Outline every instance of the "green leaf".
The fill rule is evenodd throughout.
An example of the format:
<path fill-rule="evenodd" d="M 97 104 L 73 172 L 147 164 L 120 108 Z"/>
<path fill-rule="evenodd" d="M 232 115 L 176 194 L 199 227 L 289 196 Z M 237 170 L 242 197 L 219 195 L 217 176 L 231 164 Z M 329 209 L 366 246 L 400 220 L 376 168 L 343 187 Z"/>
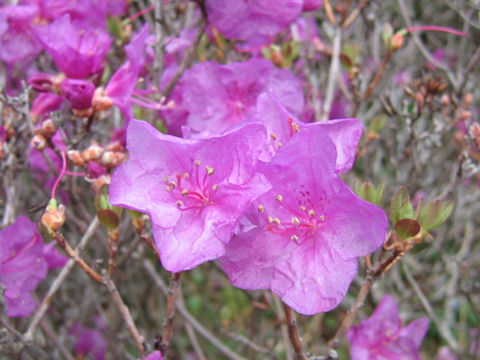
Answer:
<path fill-rule="evenodd" d="M 419 212 L 419 221 L 424 231 L 429 231 L 434 229 L 441 225 L 451 214 L 453 210 L 454 204 L 452 201 L 443 202 L 438 200 L 428 203 L 421 208 Z"/>
<path fill-rule="evenodd" d="M 389 213 L 391 222 L 395 224 L 401 220 L 407 218 L 414 218 L 414 212 L 413 207 L 410 201 L 409 195 L 407 189 L 402 186 L 394 195 L 390 205 Z"/>
<path fill-rule="evenodd" d="M 420 232 L 421 228 L 420 224 L 416 221 L 416 220 L 408 218 L 404 218 L 406 219 L 402 219 L 395 224 L 394 229 L 401 239 L 406 239 L 411 238 L 418 234 Z"/>
<path fill-rule="evenodd" d="M 383 198 L 385 187 L 385 180 L 376 188 L 372 183 L 368 181 L 362 184 L 359 180 L 355 180 L 354 185 L 354 191 L 358 196 L 367 201 L 377 205 L 381 205 Z"/>

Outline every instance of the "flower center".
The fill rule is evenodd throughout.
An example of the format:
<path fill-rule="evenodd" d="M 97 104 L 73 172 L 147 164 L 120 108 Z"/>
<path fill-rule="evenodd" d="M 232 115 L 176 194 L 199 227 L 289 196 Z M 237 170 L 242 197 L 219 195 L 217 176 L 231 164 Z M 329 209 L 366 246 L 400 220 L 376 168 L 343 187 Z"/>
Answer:
<path fill-rule="evenodd" d="M 275 196 L 275 200 L 279 203 L 279 206 L 287 210 L 291 215 L 291 217 L 286 219 L 284 215 L 283 218 L 272 216 L 272 213 L 266 215 L 264 206 L 260 204 L 257 209 L 259 213 L 265 213 L 266 218 L 268 223 L 265 227 L 266 230 L 276 234 L 290 236 L 291 240 L 300 245 L 306 240 L 312 238 L 317 230 L 325 221 L 325 216 L 321 214 L 317 214 L 313 208 L 309 209 L 302 205 L 298 208 L 292 208 L 284 202 L 283 197 L 281 194 Z"/>
<path fill-rule="evenodd" d="M 218 189 L 218 184 L 211 185 L 210 177 L 214 172 L 214 168 L 206 164 L 202 175 L 200 168 L 201 164 L 201 160 L 194 160 L 194 171 L 175 175 L 175 181 L 171 181 L 168 176 L 164 176 L 165 187 L 165 191 L 169 193 L 178 208 L 183 211 L 193 209 L 197 209 L 214 203 L 213 196 Z"/>

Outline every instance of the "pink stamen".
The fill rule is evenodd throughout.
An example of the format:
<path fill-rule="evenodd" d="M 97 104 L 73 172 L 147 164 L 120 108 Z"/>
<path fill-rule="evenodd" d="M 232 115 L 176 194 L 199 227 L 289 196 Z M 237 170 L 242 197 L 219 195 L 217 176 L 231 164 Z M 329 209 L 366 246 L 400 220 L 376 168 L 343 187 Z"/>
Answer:
<path fill-rule="evenodd" d="M 445 32 L 460 36 L 464 36 L 468 35 L 464 32 L 454 29 L 446 27 L 440 26 L 428 25 L 424 25 L 426 26 L 416 26 L 408 27 L 406 30 L 407 34 L 408 32 L 419 31 L 436 31 Z"/>
<path fill-rule="evenodd" d="M 53 186 L 51 198 L 54 199 L 55 199 L 56 195 L 56 190 L 61 180 L 65 174 L 66 172 L 67 163 L 66 158 L 66 154 L 63 150 L 61 153 L 62 159 L 62 168 L 58 177 L 55 182 L 54 186 Z"/>

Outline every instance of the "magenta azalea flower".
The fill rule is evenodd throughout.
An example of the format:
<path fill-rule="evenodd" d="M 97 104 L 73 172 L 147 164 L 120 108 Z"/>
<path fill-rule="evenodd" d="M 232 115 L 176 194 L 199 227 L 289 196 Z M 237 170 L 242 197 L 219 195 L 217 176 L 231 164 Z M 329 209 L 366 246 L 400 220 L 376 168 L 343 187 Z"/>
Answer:
<path fill-rule="evenodd" d="M 337 153 L 334 143 L 321 127 L 312 127 L 300 131 L 287 143 L 281 147 L 270 163 L 264 163 L 260 168 L 274 188 L 256 200 L 242 223 L 244 230 L 228 243 L 226 254 L 220 260 L 233 285 L 246 289 L 270 289 L 297 312 L 307 315 L 330 310 L 340 303 L 357 272 L 357 258 L 373 252 L 383 244 L 387 228 L 387 219 L 383 210 L 357 197 L 338 177 L 335 172 Z"/>
<path fill-rule="evenodd" d="M 257 43 L 262 42 L 267 44 L 272 36 L 287 28 L 289 24 L 296 20 L 301 13 L 304 1 L 302 0 L 252 0 L 248 1 L 228 0 L 207 0 L 205 1 L 209 22 L 222 33 L 225 37 L 240 40 L 246 40 Z"/>
<path fill-rule="evenodd" d="M 44 257 L 44 249 L 43 240 L 34 223 L 24 216 L 19 216 L 14 224 L 0 231 L 0 281 L 5 290 L 5 299 L 8 317 L 28 317 L 35 308 L 35 302 L 31 293 L 46 276 L 47 272 L 47 263 Z"/>
<path fill-rule="evenodd" d="M 225 245 L 231 238 L 234 228 L 243 212 L 253 200 L 270 189 L 270 185 L 260 175 L 254 174 L 257 159 L 262 149 L 266 135 L 264 127 L 259 124 L 249 124 L 223 135 L 206 139 L 187 140 L 162 134 L 145 122 L 132 120 L 127 130 L 127 149 L 129 153 L 129 160 L 115 171 L 112 177 L 110 188 L 110 199 L 112 204 L 148 213 L 153 223 L 153 232 L 163 266 L 169 271 L 176 272 L 193 268 L 202 263 L 222 256 L 225 251 Z"/>
<path fill-rule="evenodd" d="M 290 112 L 296 116 L 300 114 L 303 108 L 303 93 L 300 80 L 288 70 L 275 68 L 272 63 L 266 60 L 252 59 L 245 62 L 223 65 L 208 61 L 195 65 L 185 73 L 180 84 L 172 95 L 176 99 L 181 99 L 174 110 L 163 112 L 168 125 L 178 126 L 174 120 L 190 128 L 192 135 L 199 133 L 203 135 L 218 134 L 245 120 L 250 120 L 255 114 L 257 99 L 260 94 L 268 90 L 272 92 L 278 101 L 282 103 Z"/>
<path fill-rule="evenodd" d="M 429 323 L 428 318 L 422 318 L 414 321 L 405 327 L 402 327 L 402 322 L 398 315 L 398 306 L 394 297 L 390 295 L 385 295 L 375 310 L 371 317 L 360 322 L 359 326 L 353 326 L 346 335 L 350 343 L 350 352 L 352 360 L 421 360 L 418 350 L 425 335 L 428 329 Z"/>
<path fill-rule="evenodd" d="M 69 78 L 83 79 L 102 70 L 102 63 L 109 49 L 112 40 L 109 35 L 101 30 L 88 27 L 85 23 L 71 19 L 69 14 L 65 14 L 47 26 L 38 30 L 39 36 L 46 50 L 53 59 L 58 69 L 65 73 Z"/>

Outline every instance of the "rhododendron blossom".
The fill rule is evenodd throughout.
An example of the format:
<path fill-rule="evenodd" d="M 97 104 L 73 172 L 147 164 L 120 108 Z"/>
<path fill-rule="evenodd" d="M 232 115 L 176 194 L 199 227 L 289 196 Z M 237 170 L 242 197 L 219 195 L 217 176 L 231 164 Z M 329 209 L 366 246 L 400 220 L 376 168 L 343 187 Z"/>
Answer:
<path fill-rule="evenodd" d="M 255 200 L 242 223 L 242 231 L 227 246 L 227 253 L 220 260 L 233 285 L 246 289 L 270 289 L 295 310 L 306 315 L 330 310 L 340 303 L 357 272 L 357 258 L 373 252 L 383 244 L 387 227 L 387 219 L 383 210 L 357 197 L 338 177 L 335 172 L 337 153 L 334 143 L 321 127 L 312 127 L 300 131 L 286 144 L 280 148 L 270 163 L 265 163 L 259 168 L 273 185 L 272 190 Z"/>
<path fill-rule="evenodd" d="M 301 81 L 291 71 L 276 68 L 269 60 L 251 59 L 245 62 L 233 63 L 223 65 L 209 61 L 195 65 L 183 75 L 181 82 L 172 95 L 176 100 L 176 109 L 163 113 L 169 128 L 184 125 L 191 131 L 190 136 L 197 134 L 204 136 L 221 133 L 235 125 L 254 118 L 258 96 L 267 91 L 271 91 L 279 102 L 283 104 L 293 115 L 298 116 L 302 111 L 304 102 Z"/>
<path fill-rule="evenodd" d="M 225 251 L 225 245 L 231 238 L 234 228 L 243 212 L 253 200 L 270 189 L 270 185 L 260 175 L 253 173 L 266 136 L 264 126 L 257 124 L 249 124 L 223 135 L 200 140 L 187 140 L 162 134 L 145 122 L 132 120 L 127 130 L 127 149 L 129 153 L 129 160 L 115 171 L 112 177 L 110 188 L 110 199 L 113 204 L 148 213 L 153 223 L 153 232 L 163 266 L 168 270 L 174 272 L 190 269 L 204 262 L 222 256 Z"/>
<path fill-rule="evenodd" d="M 351 327 L 347 335 L 350 345 L 350 352 L 352 360 L 421 360 L 418 350 L 428 329 L 429 323 L 428 318 L 423 318 L 413 321 L 405 327 L 402 327 L 402 322 L 398 314 L 398 306 L 394 297 L 390 295 L 385 295 L 370 318 L 361 321 L 359 325 Z"/>
<path fill-rule="evenodd" d="M 206 7 L 210 23 L 222 33 L 225 37 L 233 39 L 269 43 L 272 36 L 287 28 L 301 13 L 304 4 L 304 0 L 252 0 L 248 1 L 228 0 L 206 0 Z"/>
<path fill-rule="evenodd" d="M 71 19 L 69 14 L 66 14 L 45 27 L 38 30 L 38 35 L 46 50 L 53 59 L 58 69 L 66 74 L 67 77 L 79 79 L 83 79 L 102 70 L 102 63 L 109 49 L 112 40 L 109 35 L 101 30 L 88 27 L 85 23 Z"/>

